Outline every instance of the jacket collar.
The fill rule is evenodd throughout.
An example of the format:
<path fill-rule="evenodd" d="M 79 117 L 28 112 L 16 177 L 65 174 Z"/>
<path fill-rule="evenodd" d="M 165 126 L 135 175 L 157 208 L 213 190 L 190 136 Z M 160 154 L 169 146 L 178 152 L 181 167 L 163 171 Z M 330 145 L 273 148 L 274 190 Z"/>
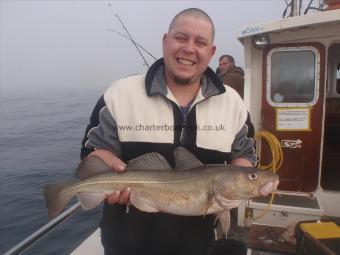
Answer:
<path fill-rule="evenodd" d="M 146 75 L 145 80 L 146 91 L 148 96 L 151 96 L 155 94 L 159 94 L 167 96 L 168 90 L 166 84 L 164 71 L 165 67 L 163 57 L 154 63 L 149 69 Z M 224 93 L 226 90 L 222 82 L 211 68 L 208 67 L 204 73 L 201 81 L 202 91 L 202 95 L 206 98 Z"/>

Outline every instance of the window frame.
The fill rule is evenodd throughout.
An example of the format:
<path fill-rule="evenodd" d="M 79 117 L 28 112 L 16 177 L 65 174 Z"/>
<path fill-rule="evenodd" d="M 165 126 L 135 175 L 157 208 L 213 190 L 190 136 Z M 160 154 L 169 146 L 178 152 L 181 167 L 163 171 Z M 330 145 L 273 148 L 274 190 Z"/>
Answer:
<path fill-rule="evenodd" d="M 284 47 L 280 46 L 281 47 L 276 47 L 269 50 L 267 54 L 266 82 L 266 99 L 269 105 L 276 107 L 308 107 L 312 106 L 316 104 L 319 98 L 320 93 L 319 89 L 320 79 L 320 53 L 318 49 L 312 46 L 288 46 Z M 314 96 L 312 101 L 307 103 L 291 102 L 282 102 L 280 103 L 272 101 L 271 96 L 271 70 L 272 66 L 271 63 L 271 59 L 273 54 L 279 52 L 289 52 L 291 51 L 310 51 L 315 55 L 314 78 L 315 76 Z"/>

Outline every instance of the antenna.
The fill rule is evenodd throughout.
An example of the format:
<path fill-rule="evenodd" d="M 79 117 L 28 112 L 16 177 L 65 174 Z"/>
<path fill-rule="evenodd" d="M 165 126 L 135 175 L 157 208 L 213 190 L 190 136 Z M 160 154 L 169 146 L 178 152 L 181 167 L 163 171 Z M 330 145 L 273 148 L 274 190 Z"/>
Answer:
<path fill-rule="evenodd" d="M 115 14 L 112 7 L 111 3 L 108 3 L 108 5 L 111 9 L 114 16 L 115 15 L 121 24 L 128 35 L 130 39 L 133 43 L 137 50 L 139 54 L 148 68 L 149 68 L 149 66 L 147 62 L 137 45 L 135 41 L 132 37 L 130 33 L 128 31 L 124 24 L 117 13 Z"/>
<path fill-rule="evenodd" d="M 299 11 L 298 10 L 298 0 L 292 0 L 292 7 L 291 16 L 298 16 Z"/>
<path fill-rule="evenodd" d="M 319 2 L 319 7 L 315 7 L 311 6 L 314 1 L 315 0 L 310 0 L 310 1 L 307 7 L 304 12 L 304 14 L 307 14 L 309 10 L 323 11 L 323 1 L 321 0 Z"/>

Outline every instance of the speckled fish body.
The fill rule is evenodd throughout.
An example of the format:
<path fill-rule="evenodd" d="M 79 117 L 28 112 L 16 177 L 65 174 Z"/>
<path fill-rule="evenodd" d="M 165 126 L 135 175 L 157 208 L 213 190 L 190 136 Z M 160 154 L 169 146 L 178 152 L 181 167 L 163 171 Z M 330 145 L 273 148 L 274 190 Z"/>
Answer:
<path fill-rule="evenodd" d="M 77 196 L 83 208 L 87 210 L 96 207 L 105 199 L 107 195 L 130 186 L 130 201 L 133 206 L 145 212 L 164 212 L 179 215 L 193 216 L 211 214 L 222 214 L 239 205 L 241 200 L 253 198 L 273 192 L 277 187 L 279 181 L 277 175 L 271 172 L 253 168 L 228 165 L 204 165 L 189 152 L 183 148 L 178 148 L 175 152 L 176 166 L 173 170 L 163 157 L 156 153 L 146 154 L 129 162 L 126 171 L 118 173 L 108 169 L 107 165 L 97 157 L 91 156 L 81 162 L 77 171 L 77 175 L 81 180 L 73 183 L 57 184 L 48 185 L 45 189 L 45 196 L 49 211 L 49 217 L 54 217 L 60 213 L 67 203 L 73 196 Z"/>

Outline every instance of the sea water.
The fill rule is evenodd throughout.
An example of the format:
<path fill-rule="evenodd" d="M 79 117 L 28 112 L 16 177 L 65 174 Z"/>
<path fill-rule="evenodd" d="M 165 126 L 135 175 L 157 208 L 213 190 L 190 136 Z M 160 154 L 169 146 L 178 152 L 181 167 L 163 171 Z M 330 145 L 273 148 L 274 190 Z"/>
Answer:
<path fill-rule="evenodd" d="M 26 88 L 21 90 L 1 92 L 0 103 L 0 182 L 0 254 L 4 253 L 26 237 L 48 222 L 46 205 L 43 196 L 43 187 L 49 183 L 73 179 L 74 171 L 80 160 L 79 156 L 81 143 L 92 110 L 96 102 L 104 91 L 100 89 L 37 89 L 31 90 Z M 68 254 L 93 231 L 97 228 L 100 217 L 100 208 L 87 212 L 79 211 L 63 224 L 40 241 L 32 248 L 28 250 L 23 254 Z"/>

